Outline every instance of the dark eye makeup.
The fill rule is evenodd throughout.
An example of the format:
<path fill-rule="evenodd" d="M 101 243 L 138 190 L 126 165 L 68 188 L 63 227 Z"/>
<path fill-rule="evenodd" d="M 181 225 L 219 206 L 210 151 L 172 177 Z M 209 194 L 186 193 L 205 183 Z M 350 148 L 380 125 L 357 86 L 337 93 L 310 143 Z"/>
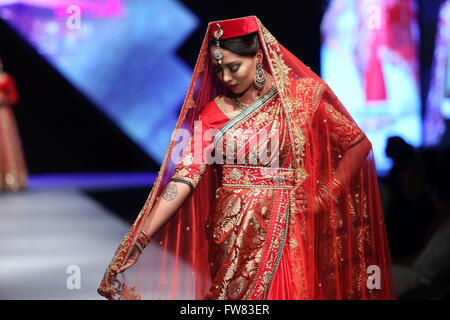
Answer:
<path fill-rule="evenodd" d="M 240 67 L 240 64 L 236 65 L 231 68 L 230 67 L 230 72 L 232 72 L 233 73 L 238 71 Z"/>
<path fill-rule="evenodd" d="M 241 65 L 242 64 L 236 64 L 238 65 L 228 66 L 228 67 L 231 73 L 234 73 L 238 71 Z M 215 66 L 214 68 L 214 72 L 217 73 L 221 72 L 222 70 L 222 68 L 218 66 Z"/>

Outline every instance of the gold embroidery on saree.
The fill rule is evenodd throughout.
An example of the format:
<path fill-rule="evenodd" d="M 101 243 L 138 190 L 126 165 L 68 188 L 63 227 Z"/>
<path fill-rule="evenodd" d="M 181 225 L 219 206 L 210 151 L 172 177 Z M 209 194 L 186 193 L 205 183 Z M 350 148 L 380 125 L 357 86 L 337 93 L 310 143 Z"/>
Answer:
<path fill-rule="evenodd" d="M 221 187 L 216 191 L 219 195 L 215 213 L 211 218 L 213 234 L 208 234 L 211 240 L 210 251 L 210 261 L 216 261 L 211 267 L 211 274 L 213 278 L 213 284 L 205 299 L 243 299 L 258 268 L 266 233 L 269 217 L 265 214 L 268 210 L 268 202 L 266 198 L 270 199 L 272 193 L 268 190 L 257 189 L 253 190 L 232 189 Z"/>
<path fill-rule="evenodd" d="M 333 122 L 336 126 L 330 133 L 330 137 L 337 143 L 346 149 L 360 140 L 364 137 L 363 132 L 352 122 L 348 118 L 344 116 L 339 112 L 329 103 L 325 102 L 324 105 L 326 114 L 328 119 Z"/>

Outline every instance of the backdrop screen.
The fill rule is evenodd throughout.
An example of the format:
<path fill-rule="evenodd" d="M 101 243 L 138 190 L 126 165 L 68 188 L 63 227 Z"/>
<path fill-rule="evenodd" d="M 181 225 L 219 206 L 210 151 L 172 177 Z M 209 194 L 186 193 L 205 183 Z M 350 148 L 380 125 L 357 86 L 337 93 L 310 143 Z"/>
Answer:
<path fill-rule="evenodd" d="M 87 97 L 120 128 L 156 161 L 162 162 L 172 132 L 192 74 L 191 68 L 176 55 L 176 50 L 198 25 L 198 19 L 182 4 L 175 0 L 33 0 L 13 1 L 0 0 L 0 16 L 21 35 L 55 68 Z"/>

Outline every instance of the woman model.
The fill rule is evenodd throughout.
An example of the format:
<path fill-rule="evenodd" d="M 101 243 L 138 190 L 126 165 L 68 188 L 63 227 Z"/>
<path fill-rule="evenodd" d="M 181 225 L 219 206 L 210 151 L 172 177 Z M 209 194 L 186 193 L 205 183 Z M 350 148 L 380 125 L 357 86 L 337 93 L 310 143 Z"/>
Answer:
<path fill-rule="evenodd" d="M 27 170 L 25 162 L 20 139 L 16 124 L 16 120 L 12 108 L 18 101 L 18 95 L 14 80 L 10 75 L 3 71 L 3 65 L 0 59 L 0 191 L 10 191 L 14 192 L 23 189 L 27 188 Z"/>
<path fill-rule="evenodd" d="M 160 171 L 148 199 L 135 222 L 123 239 L 106 271 L 98 292 L 109 299 L 391 299 L 395 296 L 388 245 L 386 236 L 371 145 L 326 83 L 279 43 L 254 15 L 243 18 L 211 22 L 207 30 L 183 107 Z"/>

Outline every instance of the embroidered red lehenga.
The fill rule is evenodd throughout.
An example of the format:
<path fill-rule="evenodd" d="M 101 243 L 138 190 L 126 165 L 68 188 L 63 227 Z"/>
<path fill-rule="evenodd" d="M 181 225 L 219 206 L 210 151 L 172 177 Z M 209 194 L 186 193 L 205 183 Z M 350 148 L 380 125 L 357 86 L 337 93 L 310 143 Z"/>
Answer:
<path fill-rule="evenodd" d="M 27 188 L 27 170 L 22 149 L 19 133 L 17 129 L 16 120 L 12 109 L 19 99 L 14 80 L 9 74 L 5 73 L 0 70 L 0 191 L 10 191 L 14 192 L 23 189 Z"/>
<path fill-rule="evenodd" d="M 122 241 L 105 273 L 97 292 L 110 299 L 395 299 L 395 293 L 388 244 L 386 236 L 374 162 L 370 143 L 326 83 L 281 45 L 255 16 L 214 22 L 209 24 L 183 108 L 155 184 L 140 214 Z M 264 52 L 264 68 L 274 77 L 275 85 L 235 117 L 230 117 L 222 106 L 223 96 L 229 94 L 217 79 L 209 56 L 208 43 L 212 40 L 217 22 L 223 30 L 223 39 L 257 32 Z M 156 234 L 135 265 L 119 275 L 114 273 L 126 260 L 153 204 L 170 180 L 185 182 L 191 186 L 192 192 L 174 216 Z M 306 195 L 307 205 L 300 205 L 298 194 Z"/>

